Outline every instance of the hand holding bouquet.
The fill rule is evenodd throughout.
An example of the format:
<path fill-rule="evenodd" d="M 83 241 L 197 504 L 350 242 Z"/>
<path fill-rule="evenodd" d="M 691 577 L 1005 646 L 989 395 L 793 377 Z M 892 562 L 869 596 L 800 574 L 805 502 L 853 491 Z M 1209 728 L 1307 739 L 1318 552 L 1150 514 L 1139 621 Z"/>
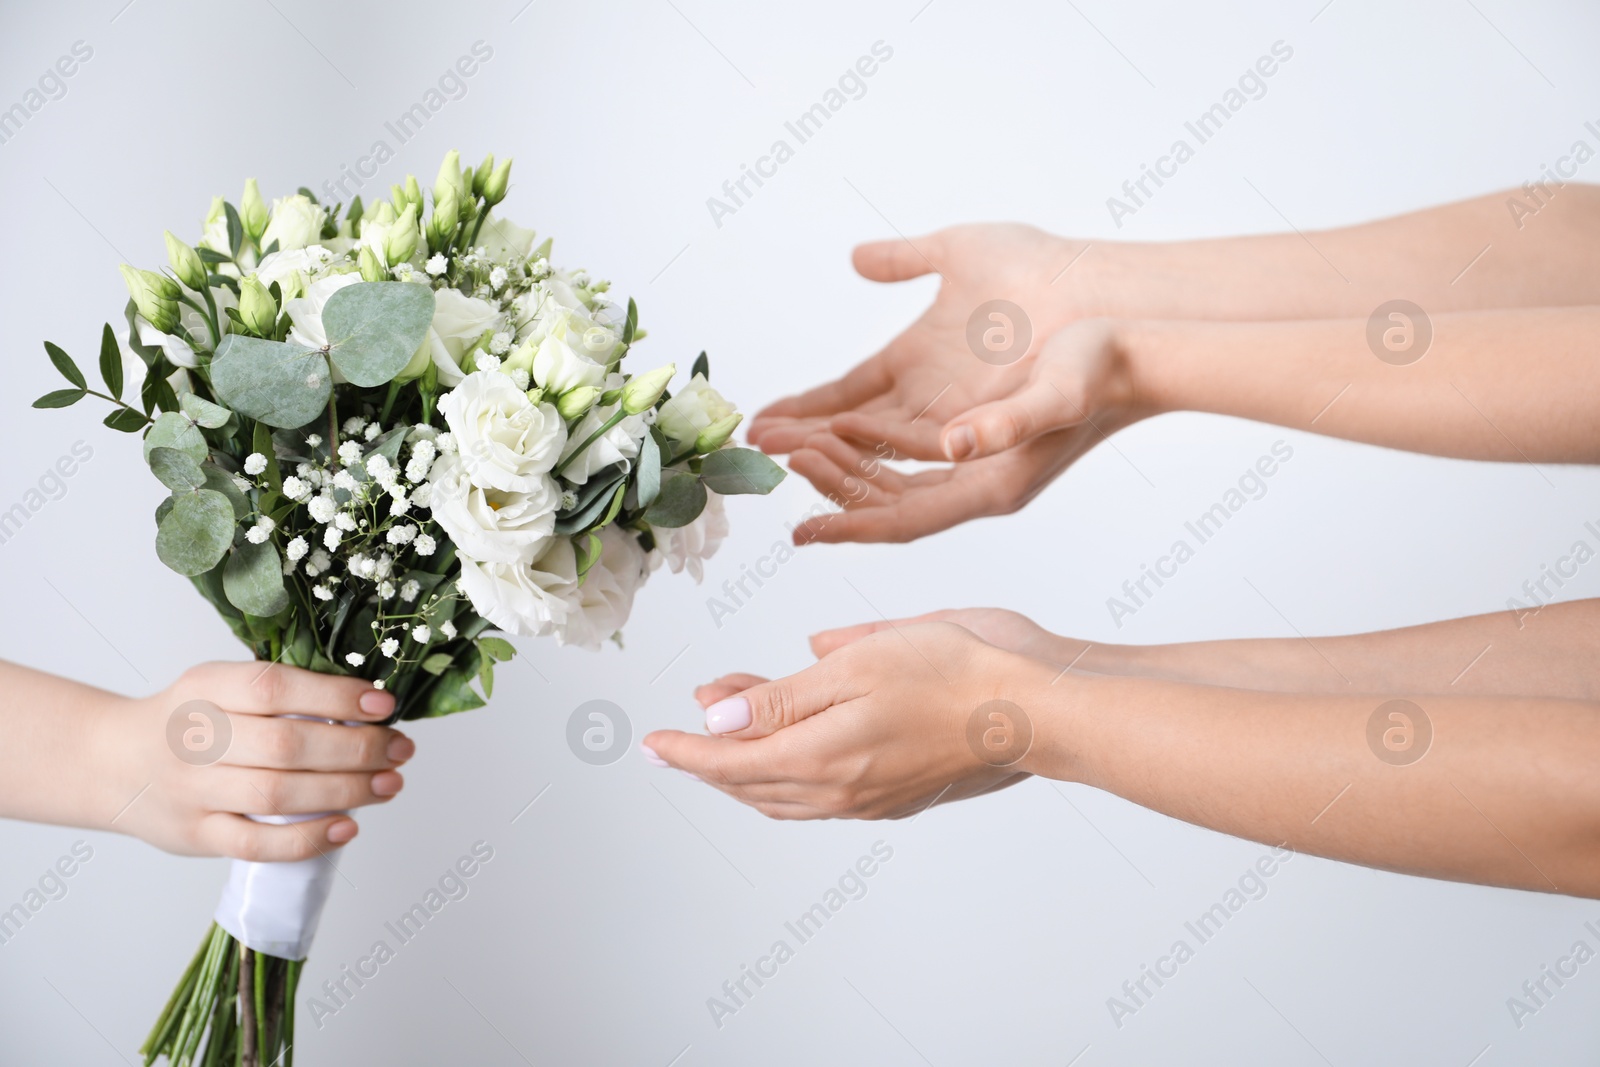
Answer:
<path fill-rule="evenodd" d="M 550 243 L 490 212 L 507 195 L 510 161 L 463 170 L 454 151 L 444 159 L 428 205 L 414 176 L 376 206 L 323 207 L 305 190 L 267 206 L 251 180 L 238 206 L 215 200 L 198 248 L 166 235 L 172 275 L 123 267 L 128 290 L 126 349 L 106 325 L 98 364 L 105 390 L 92 389 L 73 359 L 52 343 L 45 348 L 70 385 L 38 399 L 36 407 L 68 407 L 91 393 L 116 405 L 105 425 L 142 436 L 145 460 L 170 493 L 156 510 L 156 553 L 169 568 L 189 577 L 259 660 L 366 678 L 396 695 L 398 719 L 438 716 L 478 707 L 492 694 L 494 665 L 515 653 L 492 629 L 595 648 L 622 628 L 638 588 L 661 561 L 696 574 L 727 533 L 722 495 L 770 492 L 783 473 L 760 453 L 727 444 L 741 417 L 711 386 L 703 352 L 685 389 L 670 395 L 673 364 L 633 376 L 621 365 L 642 334 L 631 299 L 624 310 L 607 299 L 608 283 L 550 265 Z M 236 863 L 213 926 L 144 1045 L 146 1063 L 292 1063 L 294 987 L 330 885 L 332 862 L 326 856 L 291 864 Z"/>

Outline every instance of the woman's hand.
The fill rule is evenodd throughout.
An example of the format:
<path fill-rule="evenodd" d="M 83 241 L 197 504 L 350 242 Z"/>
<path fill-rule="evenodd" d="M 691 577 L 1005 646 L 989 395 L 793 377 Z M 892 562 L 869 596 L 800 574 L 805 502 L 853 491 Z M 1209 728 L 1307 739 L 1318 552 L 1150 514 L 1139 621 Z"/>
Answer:
<path fill-rule="evenodd" d="M 286 666 L 244 662 L 205 664 L 188 670 L 169 689 L 143 699 L 112 698 L 92 722 L 92 753 L 105 786 L 102 802 L 111 829 L 131 834 L 167 851 L 187 855 L 223 855 L 239 859 L 277 861 L 304 859 L 348 842 L 358 833 L 355 821 L 342 813 L 284 826 L 255 823 L 244 815 L 289 815 L 336 811 L 389 800 L 402 789 L 403 779 L 396 769 L 416 751 L 411 739 L 379 723 L 394 710 L 394 697 L 363 680 L 319 674 Z M 302 715 L 364 724 L 349 726 L 275 716 Z"/>
<path fill-rule="evenodd" d="M 945 409 L 938 419 L 905 414 L 904 409 L 859 410 L 833 416 L 825 429 L 810 433 L 790 457 L 789 466 L 845 510 L 809 519 L 794 530 L 795 542 L 910 541 L 975 518 L 1013 513 L 1027 504 L 1071 464 L 1111 434 L 1157 411 L 1142 399 L 1116 323 L 1095 319 L 1076 322 L 1056 332 L 1032 355 L 1010 368 L 992 368 L 973 358 L 978 367 L 1007 372 L 989 381 L 983 391 L 948 389 L 936 407 Z M 906 474 L 886 466 L 883 459 L 956 460 L 952 466 Z"/>
<path fill-rule="evenodd" d="M 833 647 L 817 664 L 788 678 L 767 682 L 748 676 L 728 676 L 722 685 L 752 684 L 707 708 L 707 727 L 718 737 L 659 730 L 645 738 L 647 755 L 689 772 L 769 816 L 784 819 L 843 818 L 898 818 L 918 813 L 937 801 L 961 799 L 1002 788 L 1026 776 L 1015 769 L 1032 735 L 1025 714 L 1007 697 L 1027 685 L 1047 684 L 1055 669 L 996 648 L 951 622 L 929 622 L 896 627 Z"/>

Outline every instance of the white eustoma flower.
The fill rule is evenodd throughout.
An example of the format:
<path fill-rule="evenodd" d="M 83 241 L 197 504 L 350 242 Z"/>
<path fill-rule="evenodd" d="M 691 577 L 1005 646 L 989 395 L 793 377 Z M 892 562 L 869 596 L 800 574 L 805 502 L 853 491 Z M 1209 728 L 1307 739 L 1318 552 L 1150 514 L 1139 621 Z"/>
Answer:
<path fill-rule="evenodd" d="M 295 271 L 299 271 L 307 278 L 313 278 L 333 260 L 333 252 L 319 244 L 313 244 L 303 248 L 283 250 L 270 254 L 261 260 L 254 273 L 263 286 L 270 289 L 271 285 L 276 282 L 282 286 L 286 284 Z"/>
<path fill-rule="evenodd" d="M 570 594 L 577 586 L 576 558 L 569 538 L 553 538 L 533 564 L 478 563 L 462 557 L 458 585 L 477 613 L 505 632 L 521 636 L 547 636 L 568 619 Z"/>
<path fill-rule="evenodd" d="M 703 375 L 696 374 L 686 386 L 671 397 L 659 410 L 657 424 L 670 440 L 682 447 L 692 444 L 698 435 L 713 423 L 736 413 L 735 407 L 710 386 Z"/>
<path fill-rule="evenodd" d="M 308 285 L 305 295 L 286 301 L 283 309 L 288 315 L 292 324 L 287 341 L 307 348 L 320 349 L 329 345 L 322 319 L 324 309 L 334 293 L 345 287 L 362 281 L 360 274 L 352 272 L 326 276 Z"/>
<path fill-rule="evenodd" d="M 452 288 L 445 288 L 435 292 L 435 313 L 429 335 L 429 341 L 434 362 L 438 368 L 440 384 L 451 387 L 459 383 L 464 375 L 460 362 L 468 348 L 480 338 L 486 330 L 500 331 L 505 327 L 506 315 L 487 301 L 464 294 Z"/>
<path fill-rule="evenodd" d="M 569 592 L 569 607 L 565 619 L 554 631 L 558 641 L 562 645 L 573 644 L 595 651 L 623 626 L 630 614 L 635 594 L 646 578 L 649 568 L 645 553 L 632 533 L 610 525 L 601 531 L 602 556 L 585 575 L 584 581 Z"/>
<path fill-rule="evenodd" d="M 645 416 L 641 414 L 624 418 L 599 438 L 562 470 L 562 477 L 572 484 L 585 484 L 590 476 L 602 469 L 621 461 L 631 467 L 631 460 L 637 457 L 643 437 L 649 432 Z M 563 455 L 563 461 L 617 412 L 618 404 L 592 408 L 572 430 Z M 620 384 L 621 375 L 613 375 L 610 380 Z"/>
<path fill-rule="evenodd" d="M 536 234 L 533 230 L 523 228 L 512 222 L 497 216 L 491 216 L 480 235 L 483 249 L 488 258 L 495 260 L 518 259 L 525 257 L 531 252 Z"/>
<path fill-rule="evenodd" d="M 566 426 L 552 404 L 533 404 L 505 375 L 488 371 L 471 374 L 439 401 L 439 409 L 447 423 L 467 479 L 474 485 L 506 492 L 529 493 L 538 490 L 539 477 L 551 471 L 567 444 Z"/>
<path fill-rule="evenodd" d="M 604 383 L 607 373 L 606 363 L 591 357 L 582 341 L 579 326 L 570 316 L 562 316 L 560 321 L 537 344 L 530 367 L 532 382 L 555 396 L 579 387 L 598 387 Z"/>
<path fill-rule="evenodd" d="M 730 532 L 722 495 L 708 490 L 706 507 L 696 519 L 687 526 L 678 528 L 653 527 L 657 551 L 651 554 L 652 569 L 665 561 L 672 573 L 680 573 L 687 569 L 697 584 L 703 580 L 704 562 L 715 554 Z"/>
<path fill-rule="evenodd" d="M 276 241 L 280 250 L 298 250 L 315 243 L 320 237 L 326 218 L 326 211 L 301 193 L 288 197 L 279 198 L 274 201 L 269 223 L 259 242 L 264 250 Z"/>
<path fill-rule="evenodd" d="M 537 476 L 532 492 L 510 493 L 475 486 L 467 479 L 459 456 L 446 456 L 437 461 L 432 476 L 432 514 L 463 556 L 481 562 L 529 562 L 540 554 L 553 531 L 556 512 L 561 500 L 561 489 L 550 475 Z"/>

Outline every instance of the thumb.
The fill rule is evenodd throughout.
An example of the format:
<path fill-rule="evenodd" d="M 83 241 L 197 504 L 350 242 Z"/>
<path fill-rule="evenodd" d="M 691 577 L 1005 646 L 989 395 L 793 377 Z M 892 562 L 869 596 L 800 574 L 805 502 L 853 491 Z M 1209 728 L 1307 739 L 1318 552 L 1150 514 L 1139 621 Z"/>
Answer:
<path fill-rule="evenodd" d="M 1001 400 L 977 406 L 946 424 L 941 435 L 941 445 L 946 456 L 953 462 L 967 461 L 1003 452 L 1050 432 L 1084 422 L 1087 417 L 1085 399 L 1071 395 L 1079 390 L 1060 386 L 1046 379 L 1035 379 L 1014 394 Z"/>
<path fill-rule="evenodd" d="M 926 255 L 907 238 L 870 242 L 859 245 L 852 252 L 852 263 L 859 274 L 867 279 L 882 282 L 897 282 L 922 276 L 937 270 Z M 935 243 L 932 237 L 919 239 L 923 248 L 929 248 Z"/>
<path fill-rule="evenodd" d="M 841 677 L 837 670 L 818 663 L 796 674 L 757 685 L 718 701 L 706 709 L 706 729 L 711 734 L 739 739 L 753 739 L 770 735 L 829 708 L 839 700 Z"/>

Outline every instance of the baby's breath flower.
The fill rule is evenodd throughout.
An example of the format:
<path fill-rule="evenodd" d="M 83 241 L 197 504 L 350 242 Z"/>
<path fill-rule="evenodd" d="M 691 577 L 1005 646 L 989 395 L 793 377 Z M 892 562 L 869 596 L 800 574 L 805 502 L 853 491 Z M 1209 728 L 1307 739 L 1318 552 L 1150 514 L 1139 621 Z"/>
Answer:
<path fill-rule="evenodd" d="M 433 555 L 437 546 L 433 537 L 425 533 L 416 535 L 413 546 L 417 554 L 424 557 Z"/>
<path fill-rule="evenodd" d="M 338 447 L 338 457 L 340 462 L 348 466 L 357 462 L 361 459 L 362 450 L 359 442 L 352 440 L 347 440 Z"/>
<path fill-rule="evenodd" d="M 499 370 L 502 362 L 498 356 L 486 353 L 480 353 L 477 357 L 476 361 L 477 369 L 487 371 L 494 371 Z"/>
<path fill-rule="evenodd" d="M 372 441 L 378 437 L 382 431 L 380 424 L 375 421 L 367 426 L 364 436 L 367 441 Z"/>
<path fill-rule="evenodd" d="M 243 492 L 249 491 L 253 486 L 251 482 L 240 476 L 234 475 L 231 479 L 236 488 Z"/>
<path fill-rule="evenodd" d="M 530 376 L 528 371 L 519 367 L 513 369 L 510 374 L 513 382 L 519 390 L 525 391 L 529 388 L 530 382 Z"/>
<path fill-rule="evenodd" d="M 411 504 L 404 494 L 404 490 L 400 488 L 392 501 L 390 509 L 390 514 L 397 517 L 403 516 L 409 511 Z"/>
<path fill-rule="evenodd" d="M 306 445 L 310 448 L 318 448 L 323 442 L 322 437 L 318 434 L 311 434 L 306 437 Z"/>
<path fill-rule="evenodd" d="M 340 512 L 334 517 L 333 524 L 340 530 L 344 532 L 354 532 L 357 526 L 356 520 L 354 516 L 347 512 Z"/>
<path fill-rule="evenodd" d="M 347 663 L 352 666 L 361 666 L 365 661 L 365 656 L 357 652 L 349 652 L 345 658 Z"/>
<path fill-rule="evenodd" d="M 309 496 L 311 492 L 310 486 L 299 477 L 292 475 L 284 479 L 282 488 L 284 495 L 298 502 Z"/>
<path fill-rule="evenodd" d="M 457 630 L 452 620 L 445 620 L 439 627 L 440 632 L 446 640 L 452 640 L 456 637 Z"/>
<path fill-rule="evenodd" d="M 408 603 L 415 601 L 420 592 L 420 585 L 417 580 L 413 579 L 404 582 L 399 590 L 401 599 Z"/>
<path fill-rule="evenodd" d="M 246 457 L 244 464 L 245 473 L 253 476 L 263 473 L 267 467 L 267 459 L 262 453 L 256 452 Z"/>
<path fill-rule="evenodd" d="M 336 549 L 340 542 L 340 532 L 335 526 L 329 525 L 325 530 L 323 540 L 325 548 L 330 552 Z"/>
<path fill-rule="evenodd" d="M 304 536 L 297 536 L 289 541 L 285 548 L 285 554 L 290 561 L 297 561 L 306 556 L 309 550 L 308 542 Z"/>
<path fill-rule="evenodd" d="M 409 496 L 411 504 L 420 508 L 430 507 L 433 488 L 432 482 L 426 482 L 412 489 Z"/>
<path fill-rule="evenodd" d="M 369 475 L 381 482 L 386 474 L 391 471 L 391 464 L 387 457 L 381 454 L 374 454 L 366 460 L 365 466 Z"/>
<path fill-rule="evenodd" d="M 414 640 L 419 643 L 425 643 L 429 641 L 431 636 L 431 629 L 425 624 L 419 624 L 411 630 L 411 635 Z"/>
<path fill-rule="evenodd" d="M 320 584 L 313 587 L 312 592 L 317 599 L 324 601 L 331 601 L 334 597 L 332 590 L 325 585 Z"/>
<path fill-rule="evenodd" d="M 246 538 L 250 543 L 259 545 L 264 543 L 269 539 L 270 535 L 276 524 L 270 517 L 261 516 L 256 523 L 246 532 Z"/>
<path fill-rule="evenodd" d="M 307 505 L 309 514 L 313 521 L 322 524 L 332 521 L 337 511 L 337 502 L 329 495 L 319 495 L 311 500 Z"/>
<path fill-rule="evenodd" d="M 457 449 L 455 438 L 452 433 L 446 432 L 438 435 L 436 443 L 441 454 L 454 454 Z"/>
<path fill-rule="evenodd" d="M 335 476 L 333 481 L 334 486 L 351 493 L 356 492 L 359 487 L 354 477 L 348 469 L 341 469 Z"/>
<path fill-rule="evenodd" d="M 395 654 L 399 647 L 399 643 L 398 639 L 392 637 L 384 640 L 379 648 L 383 656 L 392 658 Z"/>
<path fill-rule="evenodd" d="M 387 542 L 394 545 L 402 545 L 412 542 L 418 535 L 418 527 L 408 524 L 391 528 L 387 535 Z"/>
<path fill-rule="evenodd" d="M 510 349 L 513 338 L 511 334 L 502 331 L 492 335 L 489 346 L 490 353 L 497 356 L 502 355 Z M 503 276 L 504 272 L 502 268 L 496 268 L 496 272 Z"/>
<path fill-rule="evenodd" d="M 344 435 L 349 436 L 353 436 L 361 432 L 366 425 L 366 421 L 363 417 L 357 416 L 353 416 L 346 419 L 343 423 L 341 428 Z"/>
<path fill-rule="evenodd" d="M 324 571 L 328 570 L 332 564 L 332 560 L 328 553 L 321 548 L 315 548 L 311 553 L 309 559 L 309 563 Z"/>
<path fill-rule="evenodd" d="M 387 578 L 391 573 L 394 561 L 392 556 L 387 552 L 381 552 L 374 563 L 373 577 L 380 579 Z"/>
<path fill-rule="evenodd" d="M 396 591 L 395 587 L 392 582 L 384 581 L 378 585 L 378 594 L 380 598 L 386 600 L 391 598 L 395 595 Z"/>
<path fill-rule="evenodd" d="M 442 253 L 436 253 L 427 260 L 425 267 L 428 274 L 434 277 L 438 277 L 444 274 L 448 268 L 448 264 L 445 257 Z"/>

